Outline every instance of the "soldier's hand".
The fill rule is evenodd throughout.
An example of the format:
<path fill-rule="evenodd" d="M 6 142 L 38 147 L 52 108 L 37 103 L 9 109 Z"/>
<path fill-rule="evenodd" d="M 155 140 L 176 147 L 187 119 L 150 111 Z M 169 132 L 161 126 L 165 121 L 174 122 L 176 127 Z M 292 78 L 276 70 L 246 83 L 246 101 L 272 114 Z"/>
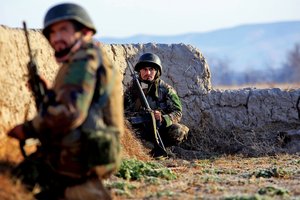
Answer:
<path fill-rule="evenodd" d="M 15 138 L 19 140 L 25 140 L 26 138 L 25 132 L 24 131 L 23 124 L 21 124 L 16 126 L 8 132 L 8 136 Z"/>
<path fill-rule="evenodd" d="M 162 116 L 160 111 L 156 110 L 154 110 L 154 115 L 155 119 L 161 122 L 162 122 Z"/>
<path fill-rule="evenodd" d="M 40 75 L 39 74 L 39 78 L 41 82 L 45 89 L 48 89 L 50 85 L 49 81 L 46 79 L 44 78 L 46 77 L 44 77 Z"/>

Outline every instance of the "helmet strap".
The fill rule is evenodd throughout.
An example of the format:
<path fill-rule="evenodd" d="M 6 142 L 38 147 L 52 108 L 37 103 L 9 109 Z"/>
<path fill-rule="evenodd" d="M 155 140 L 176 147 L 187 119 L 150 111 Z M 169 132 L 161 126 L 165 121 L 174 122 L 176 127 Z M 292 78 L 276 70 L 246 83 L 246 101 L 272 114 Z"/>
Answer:
<path fill-rule="evenodd" d="M 160 72 L 156 67 L 155 70 L 156 68 L 156 73 L 154 79 L 155 80 L 159 78 L 160 76 Z"/>

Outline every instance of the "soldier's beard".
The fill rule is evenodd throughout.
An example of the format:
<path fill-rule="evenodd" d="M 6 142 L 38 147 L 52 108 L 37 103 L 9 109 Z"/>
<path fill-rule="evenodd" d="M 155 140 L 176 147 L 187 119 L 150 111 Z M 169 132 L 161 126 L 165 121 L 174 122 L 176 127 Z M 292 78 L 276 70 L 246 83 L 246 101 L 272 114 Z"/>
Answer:
<path fill-rule="evenodd" d="M 143 82 L 147 84 L 151 84 L 155 82 L 159 77 L 160 76 L 156 75 L 155 76 L 153 80 L 148 79 L 144 80 L 145 79 L 140 78 L 141 82 Z"/>
<path fill-rule="evenodd" d="M 64 57 L 69 54 L 71 50 L 76 43 L 75 41 L 73 44 L 68 47 L 64 49 L 59 51 L 55 51 L 55 54 L 54 54 L 57 59 L 63 58 Z"/>
<path fill-rule="evenodd" d="M 141 82 L 148 84 L 148 85 L 154 82 L 154 80 L 147 80 L 149 79 L 145 80 L 141 79 Z"/>
<path fill-rule="evenodd" d="M 140 81 L 144 83 L 149 84 L 153 83 L 155 80 L 156 79 L 152 79 L 151 77 L 146 77 L 146 75 L 143 79 L 141 76 L 141 74 L 139 77 Z"/>
<path fill-rule="evenodd" d="M 147 80 L 145 80 L 140 77 L 139 76 L 140 82 L 150 85 L 148 84 L 150 84 L 154 82 L 154 80 L 145 79 Z"/>

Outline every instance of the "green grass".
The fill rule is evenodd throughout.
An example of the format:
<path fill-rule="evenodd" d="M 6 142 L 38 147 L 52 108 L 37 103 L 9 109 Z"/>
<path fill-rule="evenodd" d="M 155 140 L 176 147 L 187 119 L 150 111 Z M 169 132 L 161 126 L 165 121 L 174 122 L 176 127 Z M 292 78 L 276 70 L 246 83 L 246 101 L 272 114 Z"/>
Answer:
<path fill-rule="evenodd" d="M 283 188 L 279 188 L 272 186 L 267 186 L 269 187 L 260 188 L 258 192 L 258 194 L 263 195 L 272 196 L 270 197 L 279 196 L 285 197 L 289 196 L 289 191 Z"/>
<path fill-rule="evenodd" d="M 289 170 L 287 170 L 281 167 L 272 167 L 274 168 L 262 169 L 261 169 L 257 171 L 252 174 L 253 175 L 257 178 L 261 178 L 259 177 L 266 178 L 270 178 L 274 177 L 277 178 L 284 177 L 288 177 L 293 175 L 293 172 Z"/>
<path fill-rule="evenodd" d="M 144 162 L 139 160 L 133 159 L 127 159 L 122 161 L 120 168 L 116 176 L 128 180 L 139 180 L 151 177 L 155 177 L 164 179 L 168 180 L 172 180 L 177 178 L 175 174 L 169 169 L 165 167 L 161 164 L 154 162 Z"/>

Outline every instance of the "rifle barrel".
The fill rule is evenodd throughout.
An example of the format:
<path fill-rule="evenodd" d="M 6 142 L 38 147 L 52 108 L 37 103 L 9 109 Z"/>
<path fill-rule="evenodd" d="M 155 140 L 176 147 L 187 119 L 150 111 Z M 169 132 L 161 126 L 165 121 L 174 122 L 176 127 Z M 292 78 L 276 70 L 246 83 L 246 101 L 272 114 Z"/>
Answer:
<path fill-rule="evenodd" d="M 27 22 L 23 21 L 23 27 L 25 34 L 25 36 L 26 40 L 29 53 L 28 52 L 30 59 L 31 62 L 33 59 L 31 48 L 29 40 L 29 36 L 26 23 Z"/>

